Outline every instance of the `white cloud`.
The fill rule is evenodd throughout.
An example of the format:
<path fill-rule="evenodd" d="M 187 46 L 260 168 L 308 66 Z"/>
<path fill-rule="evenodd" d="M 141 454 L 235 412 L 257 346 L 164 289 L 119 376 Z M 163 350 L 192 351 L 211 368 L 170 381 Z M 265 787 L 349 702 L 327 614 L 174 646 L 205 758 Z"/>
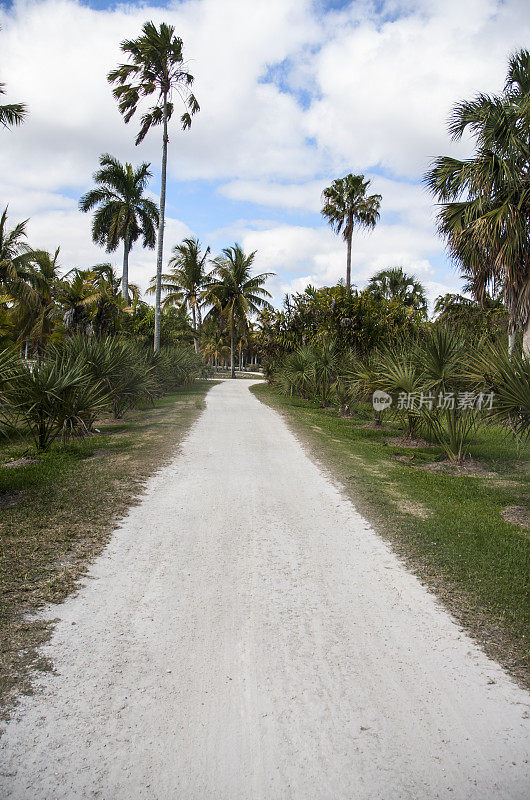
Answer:
<path fill-rule="evenodd" d="M 232 200 L 238 200 L 244 202 L 250 202 L 272 207 L 280 207 L 289 209 L 318 212 L 321 207 L 321 195 L 327 180 L 318 180 L 296 184 L 292 183 L 288 184 L 268 181 L 235 180 L 219 187 L 219 193 Z"/>
<path fill-rule="evenodd" d="M 353 4 L 339 16 L 339 22 L 316 56 L 308 59 L 292 77 L 310 87 L 319 98 L 312 104 L 305 121 L 309 135 L 314 136 L 321 147 L 328 149 L 338 169 L 365 169 L 380 164 L 395 174 L 420 176 L 431 158 L 450 149 L 463 152 L 464 147 L 449 146 L 446 131 L 447 116 L 455 103 L 480 91 L 494 92 L 502 88 L 508 53 L 515 48 L 527 45 L 530 34 L 530 19 L 526 0 L 508 0 L 504 3 L 493 0 L 429 0 L 408 3 L 405 15 L 386 21 L 382 20 L 372 4 Z"/>
<path fill-rule="evenodd" d="M 256 266 L 259 271 L 273 271 L 280 277 L 273 285 L 275 301 L 279 302 L 286 291 L 298 290 L 310 283 L 321 286 L 333 284 L 345 276 L 346 262 L 346 246 L 341 236 L 337 236 L 328 228 L 315 228 L 283 224 L 260 229 L 255 223 L 239 224 L 237 228 L 229 231 L 241 240 L 245 250 L 257 250 Z M 438 253 L 438 243 L 433 233 L 427 230 L 401 224 L 390 225 L 380 224 L 372 233 L 358 232 L 354 235 L 352 253 L 352 282 L 362 289 L 377 269 L 399 266 L 423 280 L 432 280 L 435 271 L 430 259 Z"/>

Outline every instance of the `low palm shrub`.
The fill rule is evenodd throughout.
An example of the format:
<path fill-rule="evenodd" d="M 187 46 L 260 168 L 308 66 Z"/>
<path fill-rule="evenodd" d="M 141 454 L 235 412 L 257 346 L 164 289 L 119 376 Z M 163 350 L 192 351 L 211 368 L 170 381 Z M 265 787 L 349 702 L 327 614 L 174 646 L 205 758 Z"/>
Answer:
<path fill-rule="evenodd" d="M 421 409 L 426 427 L 444 451 L 448 459 L 455 463 L 461 463 L 466 455 L 466 449 L 481 419 L 481 412 L 472 404 L 460 404 L 459 399 L 460 394 L 469 388 L 465 376 L 465 368 L 466 354 L 464 341 L 455 333 L 441 326 L 437 326 L 426 333 L 417 350 L 417 356 L 422 376 L 424 396 L 432 399 L 423 404 Z"/>
<path fill-rule="evenodd" d="M 313 353 L 313 360 L 314 382 L 315 391 L 320 400 L 322 407 L 327 406 L 331 399 L 333 388 L 338 376 L 339 360 L 339 354 L 334 342 L 324 342 L 315 347 Z"/>
<path fill-rule="evenodd" d="M 350 408 L 359 403 L 371 401 L 373 393 L 380 388 L 380 369 L 379 354 L 375 351 L 370 354 L 359 357 L 352 356 L 341 368 L 341 380 L 345 383 Z M 384 412 L 374 409 L 375 418 L 374 423 L 378 426 L 382 424 L 382 417 Z"/>
<path fill-rule="evenodd" d="M 5 431 L 11 427 L 27 428 L 39 449 L 44 451 L 57 436 L 64 438 L 90 433 L 96 419 L 101 414 L 112 412 L 116 418 L 121 418 L 127 410 L 140 402 L 151 401 L 165 393 L 191 381 L 201 373 L 202 362 L 191 347 L 174 347 L 166 348 L 157 353 L 136 343 L 115 337 L 90 337 L 79 335 L 65 339 L 61 344 L 49 345 L 38 363 L 21 361 L 13 351 L 0 352 L 0 424 Z"/>
<path fill-rule="evenodd" d="M 393 413 L 402 421 L 404 438 L 416 438 L 422 425 L 422 413 L 415 400 L 421 394 L 425 387 L 425 379 L 415 346 L 410 347 L 402 346 L 385 350 L 380 356 L 377 368 L 377 386 L 391 396 L 393 401 L 392 405 Z"/>
<path fill-rule="evenodd" d="M 299 348 L 285 358 L 277 374 L 277 378 L 281 389 L 292 397 L 295 393 L 306 399 L 313 393 L 315 386 L 315 363 L 314 352 L 312 348 L 304 346 Z"/>
<path fill-rule="evenodd" d="M 85 429 L 85 420 L 105 408 L 107 400 L 102 386 L 93 385 L 83 363 L 76 364 L 64 359 L 53 357 L 45 357 L 36 366 L 22 365 L 15 379 L 11 381 L 3 388 L 2 393 L 12 418 L 29 430 L 38 450 L 44 450 L 60 434 L 66 436 L 77 428 Z"/>
<path fill-rule="evenodd" d="M 506 347 L 490 345 L 470 356 L 465 372 L 466 379 L 480 392 L 493 392 L 492 408 L 486 412 L 490 419 L 505 426 L 516 439 L 518 446 L 530 438 L 530 359 L 521 353 L 509 354 Z"/>

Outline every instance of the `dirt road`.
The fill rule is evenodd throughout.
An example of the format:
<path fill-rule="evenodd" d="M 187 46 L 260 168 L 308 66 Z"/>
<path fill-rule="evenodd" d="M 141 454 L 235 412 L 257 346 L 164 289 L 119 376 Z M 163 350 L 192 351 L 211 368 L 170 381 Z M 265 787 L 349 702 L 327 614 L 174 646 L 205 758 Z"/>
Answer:
<path fill-rule="evenodd" d="M 78 595 L 47 611 L 48 617 L 61 617 L 46 653 L 54 661 L 56 674 L 43 675 L 38 692 L 23 701 L 1 740 L 0 796 L 28 800 L 140 800 L 468 800 L 526 800 L 530 794 L 529 744 L 530 695 L 520 689 L 471 642 L 311 460 L 278 415 L 249 394 L 249 381 L 224 381 L 209 392 L 206 410 L 195 424 L 176 459 L 151 480 L 141 504 L 131 510 Z"/>

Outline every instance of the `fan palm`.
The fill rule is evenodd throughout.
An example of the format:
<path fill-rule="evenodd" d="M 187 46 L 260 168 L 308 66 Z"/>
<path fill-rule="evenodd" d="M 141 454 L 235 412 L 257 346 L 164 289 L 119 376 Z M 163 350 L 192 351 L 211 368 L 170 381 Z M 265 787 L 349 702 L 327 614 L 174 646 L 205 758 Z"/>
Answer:
<path fill-rule="evenodd" d="M 530 439 L 530 358 L 519 352 L 509 354 L 506 348 L 490 344 L 484 349 L 473 354 L 465 371 L 466 378 L 473 384 L 476 389 L 494 393 L 493 407 L 488 415 L 495 421 L 504 425 L 511 431 L 519 445 Z"/>
<path fill-rule="evenodd" d="M 367 195 L 366 192 L 372 181 L 365 180 L 363 175 L 355 175 L 349 174 L 344 177 L 334 180 L 332 184 L 324 190 L 322 195 L 324 203 L 321 212 L 333 229 L 338 233 L 342 232 L 344 239 L 347 244 L 347 257 L 346 288 L 350 290 L 351 280 L 351 256 L 353 231 L 356 226 L 362 228 L 373 228 L 379 218 L 380 203 L 382 198 L 380 194 Z"/>
<path fill-rule="evenodd" d="M 417 310 L 426 311 L 427 303 L 423 285 L 412 276 L 407 275 L 401 267 L 381 270 L 374 275 L 370 280 L 367 287 L 367 291 L 376 297 L 391 300 L 396 300 L 408 307 Z"/>
<path fill-rule="evenodd" d="M 124 40 L 121 44 L 121 50 L 128 55 L 132 63 L 122 64 L 108 74 L 108 82 L 116 84 L 113 93 L 126 123 L 135 115 L 141 98 L 156 94 L 155 104 L 142 116 L 140 129 L 136 138 L 136 145 L 141 143 L 151 128 L 161 124 L 163 128 L 162 145 L 161 185 L 158 229 L 155 303 L 155 318 L 154 349 L 158 350 L 160 346 L 160 309 L 162 273 L 167 161 L 168 123 L 173 113 L 172 94 L 174 90 L 183 100 L 187 110 L 181 116 L 181 125 L 184 130 L 191 126 L 191 118 L 200 108 L 191 88 L 194 78 L 187 70 L 183 58 L 183 41 L 175 35 L 173 26 L 162 23 L 158 29 L 153 22 L 146 22 L 143 26 L 141 36 L 134 40 Z"/>
<path fill-rule="evenodd" d="M 247 256 L 238 243 L 230 247 L 223 249 L 222 254 L 213 261 L 214 267 L 212 274 L 214 280 L 208 285 L 206 297 L 213 305 L 213 314 L 217 312 L 228 325 L 230 332 L 230 349 L 231 377 L 235 377 L 234 343 L 236 324 L 246 329 L 250 313 L 256 313 L 262 308 L 271 306 L 267 299 L 272 296 L 263 286 L 266 281 L 274 273 L 264 273 L 252 276 L 251 270 L 256 254 L 255 250 Z"/>
<path fill-rule="evenodd" d="M 193 323 L 195 352 L 199 353 L 199 335 L 202 322 L 201 313 L 201 301 L 204 287 L 208 278 L 205 269 L 206 260 L 210 252 L 209 246 L 203 253 L 199 240 L 192 238 L 185 238 L 183 242 L 173 248 L 173 255 L 168 264 L 168 272 L 162 275 L 161 289 L 165 296 L 164 301 L 164 307 L 172 305 L 188 308 L 191 312 Z M 147 292 L 151 294 L 156 293 L 156 275 L 152 280 Z"/>
<path fill-rule="evenodd" d="M 467 130 L 476 140 L 475 154 L 467 161 L 446 156 L 437 158 L 424 180 L 440 203 L 439 230 L 446 240 L 451 254 L 467 277 L 471 277 L 473 295 L 482 303 L 488 288 L 501 286 L 510 317 L 509 331 L 522 330 L 524 351 L 530 355 L 530 188 L 528 182 L 528 169 L 530 129 L 530 51 L 522 49 L 510 58 L 504 93 L 499 96 L 480 94 L 474 100 L 460 103 L 452 112 L 449 129 L 453 139 L 460 139 Z"/>
<path fill-rule="evenodd" d="M 122 297 L 128 300 L 128 260 L 133 244 L 143 236 L 143 247 L 154 248 L 156 241 L 156 226 L 158 222 L 158 209 L 153 201 L 143 196 L 148 181 L 151 176 L 148 163 L 142 163 L 137 169 L 128 163 L 122 164 L 108 153 L 100 156 L 100 169 L 94 173 L 93 179 L 97 186 L 82 196 L 79 202 L 80 210 L 84 212 L 97 208 L 93 218 L 92 231 L 93 240 L 97 243 L 106 246 L 107 252 L 114 252 L 123 241 Z"/>

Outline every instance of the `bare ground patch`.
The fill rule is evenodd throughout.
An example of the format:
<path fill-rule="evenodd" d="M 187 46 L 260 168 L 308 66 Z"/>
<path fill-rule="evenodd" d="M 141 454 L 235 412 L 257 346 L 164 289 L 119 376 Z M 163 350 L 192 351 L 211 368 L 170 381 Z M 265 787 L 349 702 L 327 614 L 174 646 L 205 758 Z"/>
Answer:
<path fill-rule="evenodd" d="M 501 513 L 502 516 L 506 521 L 525 528 L 530 529 L 530 508 L 522 506 L 507 506 Z"/>
<path fill-rule="evenodd" d="M 497 473 L 490 471 L 477 461 L 469 459 L 461 464 L 457 464 L 447 459 L 443 460 L 423 463 L 414 463 L 412 466 L 416 469 L 420 469 L 429 472 L 456 476 L 486 478 L 498 478 Z"/>

